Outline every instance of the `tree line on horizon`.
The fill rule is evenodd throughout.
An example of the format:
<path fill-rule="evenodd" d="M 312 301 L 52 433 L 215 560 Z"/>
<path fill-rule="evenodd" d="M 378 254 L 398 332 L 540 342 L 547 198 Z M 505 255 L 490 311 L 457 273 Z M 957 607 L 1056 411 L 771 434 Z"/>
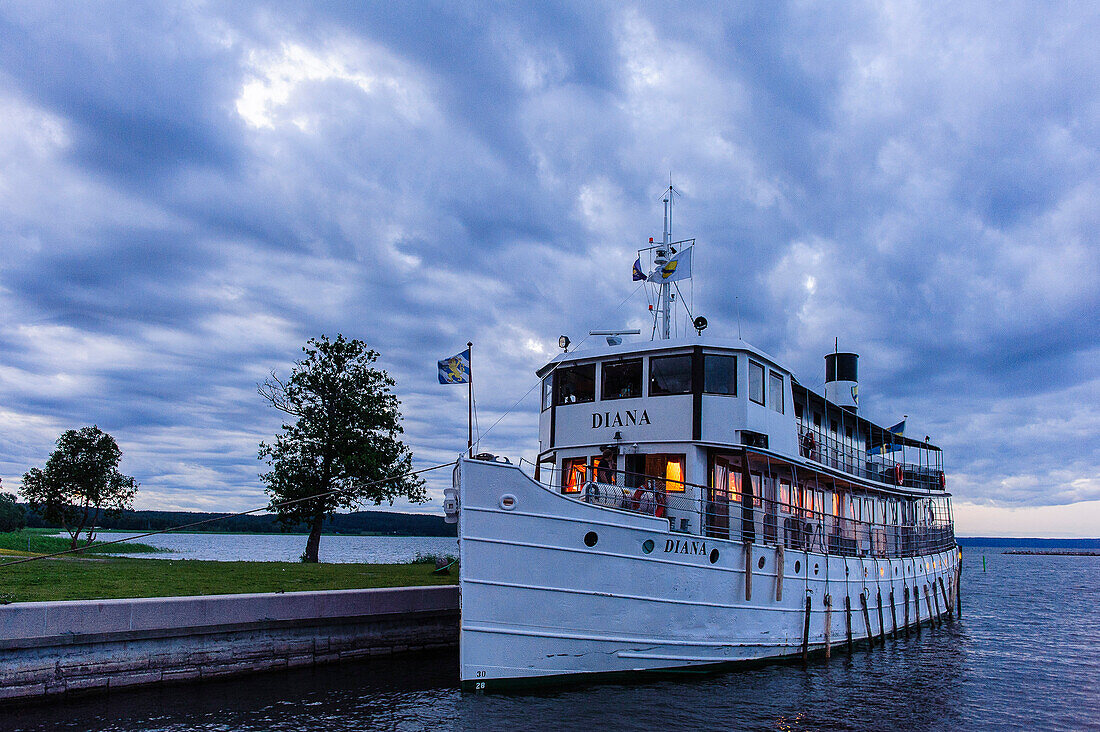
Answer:
<path fill-rule="evenodd" d="M 33 468 L 24 475 L 20 491 L 30 510 L 24 514 L 13 496 L 0 493 L 0 523 L 58 526 L 70 535 L 72 549 L 77 549 L 82 535 L 91 544 L 98 529 L 154 530 L 179 526 L 201 519 L 180 516 L 226 517 L 204 526 L 207 531 L 271 531 L 276 524 L 284 531 L 307 530 L 308 536 L 302 562 L 318 562 L 319 541 L 322 533 L 394 533 L 448 536 L 456 533 L 438 517 L 382 512 L 336 513 L 340 510 L 353 511 L 365 502 L 379 505 L 401 497 L 418 504 L 427 499 L 423 480 L 412 472 L 412 452 L 402 439 L 400 404 L 392 390 L 396 382 L 383 370 L 372 367 L 379 354 L 358 340 L 322 336 L 307 340 L 303 356 L 283 379 L 274 371 L 257 388 L 260 396 L 290 419 L 271 443 L 260 442 L 259 457 L 269 469 L 259 475 L 269 498 L 270 515 L 239 516 L 132 510 L 139 483 L 117 469 L 123 453 L 112 436 L 93 426 L 63 432 L 43 468 Z"/>

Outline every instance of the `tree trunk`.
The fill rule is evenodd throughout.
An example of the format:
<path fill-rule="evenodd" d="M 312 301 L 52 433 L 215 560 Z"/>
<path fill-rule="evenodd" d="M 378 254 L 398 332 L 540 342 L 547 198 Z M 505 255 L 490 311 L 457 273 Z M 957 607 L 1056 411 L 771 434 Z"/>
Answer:
<path fill-rule="evenodd" d="M 318 563 L 319 543 L 325 514 L 323 510 L 319 510 L 314 516 L 312 522 L 305 552 L 301 561 L 308 563 Z"/>

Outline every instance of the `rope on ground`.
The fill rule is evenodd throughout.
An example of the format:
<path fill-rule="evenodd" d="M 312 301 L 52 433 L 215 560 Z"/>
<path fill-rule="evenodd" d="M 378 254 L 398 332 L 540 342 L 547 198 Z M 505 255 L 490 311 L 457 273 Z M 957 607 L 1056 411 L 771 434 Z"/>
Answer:
<path fill-rule="evenodd" d="M 178 526 L 154 531 L 105 542 L 98 542 L 77 548 L 0 563 L 0 569 L 11 566 L 85 551 L 90 548 L 98 548 L 163 534 L 184 530 L 229 518 L 239 517 L 286 506 L 327 497 L 347 492 L 348 489 L 336 489 L 329 491 L 301 498 L 287 500 L 244 511 L 209 518 Z M 364 484 L 362 489 L 387 482 L 417 475 L 453 465 L 449 462 L 397 475 L 391 476 Z"/>

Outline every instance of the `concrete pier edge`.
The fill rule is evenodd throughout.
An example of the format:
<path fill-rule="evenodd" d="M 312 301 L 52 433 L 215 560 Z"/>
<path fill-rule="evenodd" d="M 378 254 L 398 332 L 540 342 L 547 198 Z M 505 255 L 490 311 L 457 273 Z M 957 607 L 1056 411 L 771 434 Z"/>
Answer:
<path fill-rule="evenodd" d="M 11 702 L 62 695 L 243 674 L 327 663 L 369 656 L 457 646 L 459 610 L 457 585 L 155 598 L 17 603 L 0 607 L 0 701 Z"/>

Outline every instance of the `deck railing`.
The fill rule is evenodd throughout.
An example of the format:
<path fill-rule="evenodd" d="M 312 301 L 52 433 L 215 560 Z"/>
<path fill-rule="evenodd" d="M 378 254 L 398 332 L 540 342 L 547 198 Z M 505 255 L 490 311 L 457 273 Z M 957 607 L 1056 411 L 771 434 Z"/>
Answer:
<path fill-rule="evenodd" d="M 933 464 L 931 460 L 915 463 L 898 460 L 899 456 L 904 454 L 902 450 L 873 452 L 861 450 L 832 436 L 824 429 L 799 421 L 799 452 L 801 456 L 835 469 L 857 476 L 893 485 L 937 491 L 945 486 L 944 474 L 938 460 Z M 922 450 L 929 456 L 937 451 L 914 447 L 911 450 Z M 902 481 L 898 482 L 896 472 L 900 466 Z"/>
<path fill-rule="evenodd" d="M 729 495 L 707 486 L 600 468 L 587 480 L 578 482 L 576 491 L 564 494 L 578 501 L 670 520 L 672 530 L 689 534 L 765 544 L 832 555 L 888 558 L 917 556 L 951 549 L 956 544 L 946 499 L 917 499 L 907 507 L 897 506 L 898 514 L 911 514 L 911 521 L 878 521 L 844 515 L 852 505 L 846 492 L 842 492 L 840 515 L 753 495 L 750 502 L 743 501 L 740 494 Z M 562 490 L 551 477 L 548 489 L 556 491 Z M 692 491 L 703 498 L 692 497 Z"/>

